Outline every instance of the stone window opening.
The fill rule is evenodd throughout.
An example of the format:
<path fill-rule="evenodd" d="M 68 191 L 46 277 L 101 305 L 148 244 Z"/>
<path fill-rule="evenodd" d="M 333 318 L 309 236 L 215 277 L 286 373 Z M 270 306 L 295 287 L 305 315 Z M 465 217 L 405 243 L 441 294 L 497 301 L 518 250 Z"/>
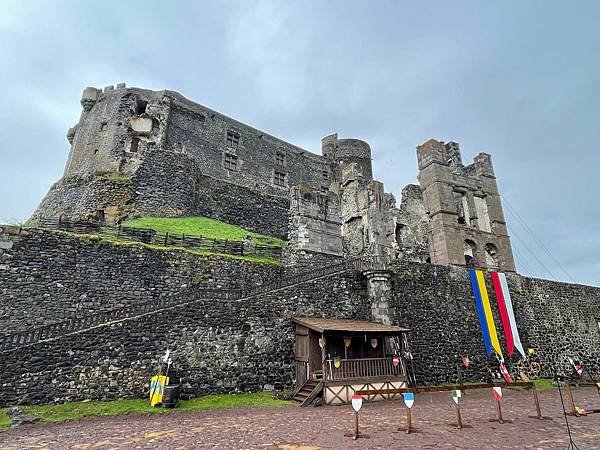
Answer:
<path fill-rule="evenodd" d="M 397 225 L 396 223 L 395 234 L 395 240 L 398 246 L 398 247 L 402 248 L 403 246 L 403 241 L 402 237 L 403 231 L 407 225 L 399 223 Z"/>
<path fill-rule="evenodd" d="M 227 170 L 232 171 L 236 171 L 237 169 L 237 165 L 238 157 L 235 155 L 231 155 L 233 154 L 226 153 L 224 156 L 224 168 Z"/>
<path fill-rule="evenodd" d="M 140 139 L 136 137 L 133 137 L 131 141 L 130 148 L 130 152 L 133 153 L 137 153 L 139 149 Z"/>
<path fill-rule="evenodd" d="M 486 266 L 489 268 L 497 268 L 498 266 L 498 252 L 497 248 L 494 244 L 488 243 L 484 246 L 485 251 L 486 261 Z"/>
<path fill-rule="evenodd" d="M 140 115 L 145 113 L 148 102 L 144 100 L 138 99 L 137 98 L 135 105 L 134 111 L 135 115 Z"/>
<path fill-rule="evenodd" d="M 329 171 L 327 170 L 323 170 L 322 172 L 322 176 L 323 180 L 329 180 Z"/>
<path fill-rule="evenodd" d="M 240 136 L 239 134 L 232 131 L 228 131 L 227 134 L 227 146 L 230 148 L 234 149 L 238 149 L 239 148 Z"/>
<path fill-rule="evenodd" d="M 475 256 L 477 247 L 474 241 L 469 239 L 464 240 L 463 254 L 464 252 L 465 266 L 473 268 L 477 265 L 476 264 Z"/>
<path fill-rule="evenodd" d="M 278 171 L 274 171 L 274 174 L 273 181 L 276 186 L 286 187 L 286 173 Z"/>
<path fill-rule="evenodd" d="M 94 149 L 94 155 L 96 155 L 98 153 L 99 149 Z"/>
<path fill-rule="evenodd" d="M 100 126 L 100 131 L 102 132 L 107 130 L 108 126 L 108 122 L 102 122 Z"/>
<path fill-rule="evenodd" d="M 285 154 L 281 152 L 276 152 L 276 159 L 275 157 L 276 164 L 281 165 L 285 165 L 285 159 L 286 161 Z"/>

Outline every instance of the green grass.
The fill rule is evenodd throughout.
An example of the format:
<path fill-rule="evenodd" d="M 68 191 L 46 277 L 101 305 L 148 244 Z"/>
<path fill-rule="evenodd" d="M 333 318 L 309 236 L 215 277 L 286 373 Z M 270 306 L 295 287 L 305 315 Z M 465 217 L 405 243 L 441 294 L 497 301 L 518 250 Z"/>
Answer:
<path fill-rule="evenodd" d="M 283 240 L 277 238 L 248 231 L 240 227 L 222 222 L 217 220 L 199 216 L 197 217 L 165 218 L 153 217 L 144 217 L 124 222 L 123 225 L 132 227 L 150 229 L 160 232 L 167 232 L 181 235 L 181 234 L 201 236 L 210 238 L 221 239 L 226 239 L 239 241 L 248 235 L 252 237 L 253 242 L 257 244 L 264 244 L 279 247 L 283 247 L 285 243 Z"/>
<path fill-rule="evenodd" d="M 151 414 L 169 413 L 179 411 L 188 411 L 222 409 L 230 409 L 244 407 L 276 407 L 289 405 L 293 402 L 275 399 L 271 393 L 263 392 L 259 393 L 248 393 L 232 395 L 225 394 L 221 395 L 212 395 L 181 401 L 178 407 L 174 409 L 169 409 L 158 407 L 151 407 L 147 399 L 121 400 L 102 402 L 83 401 L 52 405 L 32 406 L 22 406 L 22 411 L 27 414 L 33 413 L 39 416 L 41 422 L 62 422 L 77 419 L 88 416 L 114 416 L 132 413 Z M 0 429 L 10 427 L 10 419 L 6 414 L 9 409 L 0 409 Z"/>
<path fill-rule="evenodd" d="M 534 382 L 535 386 L 538 391 L 542 390 L 546 390 L 553 389 L 556 387 L 553 384 L 553 380 L 551 379 L 543 378 L 540 378 L 532 380 Z"/>

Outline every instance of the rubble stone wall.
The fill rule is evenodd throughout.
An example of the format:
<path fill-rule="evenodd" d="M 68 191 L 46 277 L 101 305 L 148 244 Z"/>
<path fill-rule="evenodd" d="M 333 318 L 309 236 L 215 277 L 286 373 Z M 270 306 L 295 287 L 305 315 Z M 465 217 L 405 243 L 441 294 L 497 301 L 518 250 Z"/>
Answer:
<path fill-rule="evenodd" d="M 393 270 L 394 295 L 391 306 L 395 307 L 396 321 L 412 329 L 409 335 L 418 381 L 424 384 L 457 382 L 456 360 L 454 356 L 469 355 L 472 361 L 469 369 L 463 372 L 465 379 L 476 380 L 486 379 L 488 365 L 498 367 L 494 357 L 487 358 L 484 354 L 484 346 L 467 270 L 463 268 L 415 263 L 403 263 L 395 266 Z M 485 276 L 489 296 L 501 345 L 506 359 L 515 371 L 523 370 L 530 376 L 553 376 L 554 372 L 570 374 L 572 370 L 569 366 L 568 357 L 581 361 L 597 376 L 600 371 L 600 288 L 525 277 L 515 274 L 507 274 L 516 320 L 524 348 L 535 348 L 536 355 L 524 362 L 519 362 L 520 357 L 516 351 L 512 359 L 506 354 L 504 336 L 492 283 L 488 275 Z M 536 373 L 529 370 L 531 361 L 541 361 L 541 372 Z"/>
<path fill-rule="evenodd" d="M 0 373 L 0 407 L 16 403 L 39 403 L 84 399 L 132 398 L 146 395 L 149 377 L 157 370 L 159 356 L 168 348 L 173 350 L 186 395 L 291 388 L 294 384 L 294 328 L 290 319 L 292 315 L 369 320 L 373 314 L 365 277 L 358 272 L 346 272 L 239 301 L 205 300 L 108 325 L 57 340 L 34 345 L 2 355 L 4 369 Z M 22 233 L 3 227 L 0 238 L 0 281 L 2 300 L 2 330 L 21 329 L 83 311 L 136 302 L 161 295 L 181 295 L 187 285 L 231 288 L 250 283 L 258 284 L 281 276 L 283 268 L 222 259 L 204 258 L 183 253 L 124 246 L 76 238 L 57 233 L 30 231 Z M 457 381 L 456 356 L 469 355 L 473 363 L 464 373 L 464 380 L 481 380 L 487 377 L 486 367 L 496 365 L 493 358 L 484 357 L 484 348 L 467 272 L 464 268 L 401 261 L 391 267 L 392 290 L 386 297 L 391 322 L 410 327 L 409 340 L 419 384 L 448 383 Z M 595 375 L 600 372 L 600 288 L 534 279 L 510 274 L 508 280 L 523 347 L 536 349 L 535 359 L 542 361 L 542 372 L 535 374 L 515 357 L 507 359 L 513 373 L 523 368 L 530 376 L 551 376 L 555 366 L 561 374 L 570 372 L 567 356 L 580 361 Z M 493 306 L 502 346 L 505 350 L 499 316 Z M 491 283 L 487 278 L 492 306 L 496 303 Z"/>
<path fill-rule="evenodd" d="M 202 256 L 183 251 L 157 250 L 135 245 L 117 244 L 91 237 L 81 237 L 59 232 L 53 232 L 0 227 L 0 293 L 2 297 L 0 304 L 0 334 L 6 334 L 91 313 L 153 300 L 163 296 L 183 295 L 188 288 L 214 288 L 233 289 L 250 287 L 280 276 L 283 269 L 279 266 L 267 265 L 212 256 Z"/>

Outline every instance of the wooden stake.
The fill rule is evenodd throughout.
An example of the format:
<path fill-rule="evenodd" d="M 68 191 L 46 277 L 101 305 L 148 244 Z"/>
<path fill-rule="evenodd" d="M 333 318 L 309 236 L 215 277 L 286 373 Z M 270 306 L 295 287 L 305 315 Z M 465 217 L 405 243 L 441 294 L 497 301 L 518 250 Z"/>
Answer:
<path fill-rule="evenodd" d="M 496 406 L 498 421 L 501 424 L 505 423 L 504 422 L 502 415 L 501 407 L 500 402 L 499 400 L 496 400 Z"/>
<path fill-rule="evenodd" d="M 577 416 L 579 416 L 578 415 L 575 404 L 572 391 L 571 389 L 570 380 L 566 379 L 566 389 L 568 397 L 571 407 L 571 411 L 567 413 L 568 415 Z"/>
<path fill-rule="evenodd" d="M 456 404 L 456 407 L 457 425 L 459 429 L 462 429 L 463 427 L 462 421 L 460 408 L 459 404 Z"/>
<path fill-rule="evenodd" d="M 412 425 L 412 421 L 411 408 L 407 408 L 406 411 L 406 416 L 407 426 L 406 433 L 409 434 L 411 433 L 412 429 L 411 430 Z"/>

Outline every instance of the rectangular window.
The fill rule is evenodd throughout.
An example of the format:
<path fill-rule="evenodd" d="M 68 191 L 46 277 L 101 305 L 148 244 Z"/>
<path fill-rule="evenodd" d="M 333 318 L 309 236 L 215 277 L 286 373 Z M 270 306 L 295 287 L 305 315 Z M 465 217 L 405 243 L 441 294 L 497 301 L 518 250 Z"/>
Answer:
<path fill-rule="evenodd" d="M 131 143 L 130 148 L 130 152 L 134 153 L 138 152 L 140 140 L 136 137 L 133 137 Z"/>
<path fill-rule="evenodd" d="M 322 172 L 322 176 L 323 180 L 328 180 L 329 178 L 329 174 L 328 170 L 323 170 Z"/>
<path fill-rule="evenodd" d="M 106 131 L 108 127 L 108 123 L 106 122 L 102 122 L 100 127 L 100 131 Z"/>
<path fill-rule="evenodd" d="M 224 157 L 224 167 L 226 170 L 235 171 L 237 170 L 237 156 L 230 154 L 226 153 Z"/>
<path fill-rule="evenodd" d="M 229 148 L 236 149 L 239 147 L 240 135 L 234 132 L 228 130 L 227 135 L 227 145 Z"/>
<path fill-rule="evenodd" d="M 281 186 L 285 187 L 286 185 L 286 173 L 282 172 L 276 171 L 274 173 L 274 184 L 278 186 Z"/>
<path fill-rule="evenodd" d="M 281 152 L 276 152 L 276 163 L 279 165 L 285 165 L 285 154 Z"/>

